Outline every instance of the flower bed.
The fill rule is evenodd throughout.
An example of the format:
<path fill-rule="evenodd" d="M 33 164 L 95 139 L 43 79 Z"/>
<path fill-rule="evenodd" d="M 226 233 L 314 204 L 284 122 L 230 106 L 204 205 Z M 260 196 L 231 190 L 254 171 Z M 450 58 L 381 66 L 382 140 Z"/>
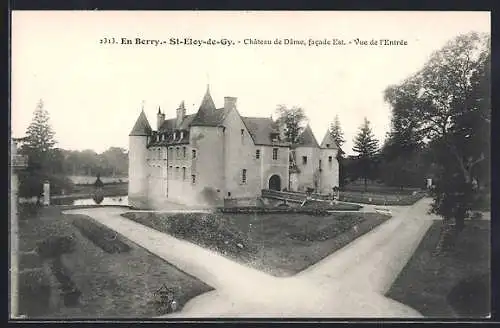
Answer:
<path fill-rule="evenodd" d="M 325 216 L 330 215 L 325 208 L 307 207 L 233 207 L 229 208 L 219 208 L 220 213 L 243 213 L 241 214 L 250 213 L 261 213 L 265 214 L 286 213 L 295 213 L 311 215 L 316 216 Z"/>
<path fill-rule="evenodd" d="M 64 267 L 60 257 L 58 257 L 51 262 L 51 270 L 54 275 L 59 283 L 63 298 L 65 306 L 72 307 L 77 306 L 81 293 L 72 280 L 70 275 Z"/>
<path fill-rule="evenodd" d="M 75 218 L 72 223 L 82 234 L 84 236 L 91 241 L 97 246 L 107 253 L 121 253 L 130 251 L 130 246 L 123 242 L 116 232 L 90 219 L 79 218 Z"/>
<path fill-rule="evenodd" d="M 159 213 L 155 213 L 145 216 L 131 212 L 122 214 L 122 216 L 160 231 L 166 232 L 175 237 L 187 240 L 221 253 L 236 257 L 251 257 L 251 254 L 257 253 L 257 248 L 249 243 L 246 235 L 242 232 L 235 229 L 224 222 L 224 218 L 219 213 L 196 213 L 170 214 L 164 217 Z"/>

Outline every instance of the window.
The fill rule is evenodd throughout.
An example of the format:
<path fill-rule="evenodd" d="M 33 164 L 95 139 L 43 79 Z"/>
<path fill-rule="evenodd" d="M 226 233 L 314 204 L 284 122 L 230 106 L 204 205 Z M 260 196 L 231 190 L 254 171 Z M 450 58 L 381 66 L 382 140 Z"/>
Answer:
<path fill-rule="evenodd" d="M 182 170 L 182 179 L 183 181 L 186 180 L 186 167 L 183 167 Z"/>
<path fill-rule="evenodd" d="M 326 144 L 326 147 L 329 148 L 330 148 L 330 144 Z"/>
<path fill-rule="evenodd" d="M 193 149 L 192 152 L 192 159 L 195 159 L 196 157 L 196 150 Z"/>
<path fill-rule="evenodd" d="M 307 164 L 307 156 L 302 156 L 302 164 L 305 165 Z"/>
<path fill-rule="evenodd" d="M 256 152 L 255 156 L 257 160 L 258 159 L 260 158 L 260 149 L 257 149 Z"/>
<path fill-rule="evenodd" d="M 171 166 L 169 166 L 168 176 L 171 180 L 172 176 L 172 173 L 173 167 Z"/>
<path fill-rule="evenodd" d="M 173 148 L 171 147 L 169 147 L 168 152 L 169 150 L 168 155 L 169 159 L 172 159 L 173 155 Z"/>
<path fill-rule="evenodd" d="M 329 156 L 328 159 L 328 160 L 331 164 L 332 160 L 332 156 Z"/>
<path fill-rule="evenodd" d="M 179 167 L 176 167 L 175 175 L 175 179 L 178 179 L 179 177 Z"/>
<path fill-rule="evenodd" d="M 158 159 L 161 159 L 161 148 L 159 148 L 157 149 Z"/>
<path fill-rule="evenodd" d="M 181 131 L 180 134 L 180 139 L 181 141 L 184 137 L 184 131 Z"/>
<path fill-rule="evenodd" d="M 243 144 L 244 140 L 244 129 L 242 129 L 240 130 L 241 136 L 241 141 Z"/>
<path fill-rule="evenodd" d="M 231 197 L 231 192 L 226 193 L 228 194 L 228 197 Z"/>
<path fill-rule="evenodd" d="M 186 147 L 183 147 L 183 158 L 186 158 Z"/>
<path fill-rule="evenodd" d="M 278 148 L 273 148 L 273 152 L 272 157 L 273 160 L 277 160 L 278 158 Z"/>
<path fill-rule="evenodd" d="M 322 160 L 319 160 L 319 167 L 321 170 L 322 166 Z"/>
<path fill-rule="evenodd" d="M 242 171 L 242 182 L 244 185 L 247 181 L 247 171 L 248 170 L 244 169 Z"/>
<path fill-rule="evenodd" d="M 176 158 L 180 158 L 180 148 L 178 147 L 176 147 Z"/>
<path fill-rule="evenodd" d="M 191 175 L 191 180 L 192 184 L 195 184 L 196 182 L 196 175 L 192 174 L 194 175 Z"/>

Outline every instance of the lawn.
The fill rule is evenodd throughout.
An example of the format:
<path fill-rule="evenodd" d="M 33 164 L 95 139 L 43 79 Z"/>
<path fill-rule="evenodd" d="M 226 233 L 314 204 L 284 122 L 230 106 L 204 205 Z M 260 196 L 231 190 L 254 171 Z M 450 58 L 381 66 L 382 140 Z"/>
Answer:
<path fill-rule="evenodd" d="M 179 214 L 132 212 L 127 212 L 123 216 L 162 232 L 170 234 L 177 238 L 184 239 L 204 247 L 211 249 L 239 262 L 269 273 L 276 276 L 290 276 L 295 274 L 315 263 L 387 220 L 386 216 L 373 213 L 336 213 L 325 216 L 314 216 L 294 213 L 278 214 L 231 214 L 221 213 L 205 214 L 201 213 Z"/>
<path fill-rule="evenodd" d="M 195 278 L 190 276 L 123 237 L 106 228 L 88 217 L 80 215 L 63 215 L 57 207 L 43 208 L 38 214 L 21 211 L 23 215 L 19 220 L 20 246 L 19 306 L 21 314 L 25 314 L 30 318 L 101 318 L 152 317 L 164 314 L 169 310 L 157 304 L 158 296 L 154 294 L 162 287 L 166 287 L 176 301 L 178 311 L 191 298 L 213 289 Z"/>
<path fill-rule="evenodd" d="M 387 296 L 410 306 L 421 312 L 425 317 L 442 318 L 477 318 L 487 316 L 490 312 L 490 221 L 468 221 L 465 228 L 459 235 L 454 249 L 439 255 L 433 254 L 439 239 L 441 222 L 436 220 L 414 254 L 389 291 Z"/>

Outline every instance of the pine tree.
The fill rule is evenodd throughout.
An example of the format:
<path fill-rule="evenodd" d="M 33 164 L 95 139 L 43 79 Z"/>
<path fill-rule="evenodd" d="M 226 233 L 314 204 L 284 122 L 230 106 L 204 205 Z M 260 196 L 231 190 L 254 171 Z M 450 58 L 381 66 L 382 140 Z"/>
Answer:
<path fill-rule="evenodd" d="M 38 166 L 46 165 L 50 161 L 51 153 L 56 143 L 54 138 L 55 134 L 50 125 L 49 120 L 49 113 L 44 108 L 43 100 L 40 100 L 33 114 L 33 118 L 27 129 L 25 142 L 21 150 L 24 154 L 28 155 L 30 162 Z"/>
<path fill-rule="evenodd" d="M 331 136 L 336 142 L 339 147 L 340 147 L 345 143 L 344 134 L 341 128 L 341 127 L 338 115 L 336 115 L 334 121 L 330 125 L 329 131 Z"/>
<path fill-rule="evenodd" d="M 358 157 L 360 172 L 360 176 L 364 178 L 365 192 L 367 189 L 367 179 L 371 177 L 374 171 L 375 160 L 378 150 L 378 142 L 373 133 L 370 126 L 370 123 L 365 116 L 364 122 L 361 126 L 359 132 L 356 136 L 354 140 L 354 144 L 353 151 L 358 153 Z"/>

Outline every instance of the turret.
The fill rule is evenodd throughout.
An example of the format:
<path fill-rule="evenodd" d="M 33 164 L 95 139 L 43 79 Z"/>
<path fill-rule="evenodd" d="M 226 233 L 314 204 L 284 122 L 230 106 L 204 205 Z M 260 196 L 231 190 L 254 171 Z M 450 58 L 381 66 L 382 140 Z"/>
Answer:
<path fill-rule="evenodd" d="M 339 164 L 337 156 L 340 150 L 337 143 L 329 131 L 327 131 L 320 146 L 320 157 L 322 164 L 321 180 L 323 181 L 321 193 L 331 193 L 334 187 L 339 187 L 340 178 L 339 175 Z"/>
<path fill-rule="evenodd" d="M 184 101 L 182 101 L 176 111 L 176 127 L 180 127 L 181 124 L 184 119 L 186 112 Z"/>
<path fill-rule="evenodd" d="M 161 108 L 159 106 L 157 116 L 157 129 L 158 131 L 164 122 L 165 120 L 165 114 L 161 112 Z"/>
<path fill-rule="evenodd" d="M 152 130 L 150 125 L 143 110 L 142 110 L 132 130 L 129 135 L 129 188 L 128 193 L 130 205 L 139 208 L 146 206 L 147 202 L 148 178 L 147 159 L 148 151 L 147 146 Z"/>

